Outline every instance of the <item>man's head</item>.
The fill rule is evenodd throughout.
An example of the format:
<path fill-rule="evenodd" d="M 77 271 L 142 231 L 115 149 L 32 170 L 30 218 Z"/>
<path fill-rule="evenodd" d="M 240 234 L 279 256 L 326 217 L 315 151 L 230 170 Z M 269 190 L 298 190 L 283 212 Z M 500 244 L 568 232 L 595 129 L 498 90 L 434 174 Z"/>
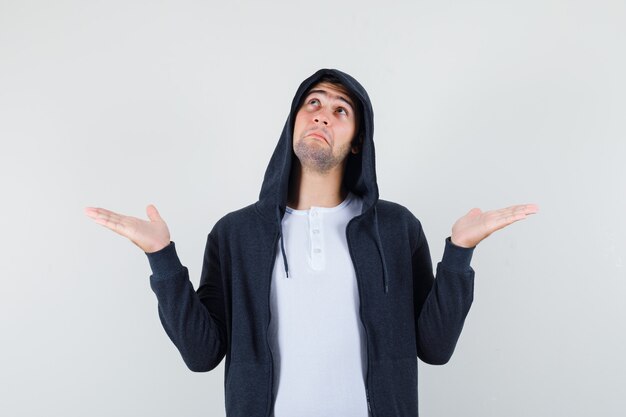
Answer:
<path fill-rule="evenodd" d="M 360 133 L 361 117 L 360 102 L 338 79 L 331 76 L 324 76 L 304 94 L 304 98 L 298 109 L 294 123 L 293 140 L 293 149 L 302 166 L 325 174 L 336 166 L 344 165 L 350 152 L 355 154 L 359 152 L 362 144 L 362 137 Z"/>

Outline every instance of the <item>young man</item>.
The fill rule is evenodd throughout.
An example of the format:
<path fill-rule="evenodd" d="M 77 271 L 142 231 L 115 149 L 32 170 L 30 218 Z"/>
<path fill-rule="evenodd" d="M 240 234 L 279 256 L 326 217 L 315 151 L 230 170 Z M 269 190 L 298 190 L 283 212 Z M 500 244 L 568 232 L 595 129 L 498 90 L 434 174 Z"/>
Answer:
<path fill-rule="evenodd" d="M 372 106 L 365 90 L 353 77 L 335 69 L 321 69 L 302 82 L 294 97 L 289 116 L 267 168 L 258 202 L 223 216 L 208 234 L 199 289 L 192 288 L 187 269 L 181 264 L 167 228 L 154 206 L 148 206 L 149 222 L 100 209 L 87 208 L 87 213 L 101 224 L 125 236 L 145 251 L 152 269 L 150 284 L 158 299 L 160 322 L 192 371 L 211 371 L 225 358 L 225 394 L 227 416 L 319 417 L 329 415 L 347 417 L 418 416 L 416 356 L 430 364 L 445 364 L 452 355 L 472 301 L 474 272 L 469 264 L 475 246 L 493 232 L 538 211 L 536 205 L 524 205 L 486 212 L 474 208 L 454 224 L 434 279 L 428 244 L 418 220 L 403 205 L 379 199 L 375 167 Z"/>

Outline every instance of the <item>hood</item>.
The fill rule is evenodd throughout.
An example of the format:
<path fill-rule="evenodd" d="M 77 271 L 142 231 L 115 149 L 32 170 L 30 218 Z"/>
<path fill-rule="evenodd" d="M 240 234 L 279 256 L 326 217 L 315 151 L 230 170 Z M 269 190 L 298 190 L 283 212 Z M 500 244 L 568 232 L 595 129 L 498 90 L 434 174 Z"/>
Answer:
<path fill-rule="evenodd" d="M 301 83 L 293 98 L 290 111 L 277 144 L 267 167 L 259 196 L 257 206 L 265 218 L 277 223 L 286 275 L 288 276 L 288 265 L 282 237 L 282 221 L 287 203 L 290 175 L 293 161 L 296 156 L 293 150 L 293 131 L 296 114 L 306 92 L 325 75 L 335 75 L 360 103 L 361 107 L 361 115 L 360 130 L 363 134 L 363 141 L 360 152 L 356 154 L 349 154 L 343 181 L 346 189 L 363 199 L 362 215 L 372 209 L 377 244 L 383 265 L 384 275 L 386 275 L 386 264 L 382 250 L 382 245 L 378 231 L 378 220 L 376 210 L 376 206 L 379 196 L 375 166 L 375 152 L 373 138 L 373 112 L 369 96 L 364 88 L 358 81 L 348 74 L 336 69 L 320 69 Z M 383 276 L 384 288 L 387 291 L 386 277 Z"/>
<path fill-rule="evenodd" d="M 293 149 L 293 131 L 296 114 L 305 93 L 325 75 L 330 74 L 340 79 L 346 88 L 350 90 L 360 102 L 362 109 L 361 130 L 364 134 L 362 149 L 358 154 L 349 154 L 344 180 L 347 189 L 363 198 L 363 212 L 367 211 L 375 204 L 379 197 L 375 168 L 375 153 L 373 139 L 373 112 L 368 94 L 358 81 L 351 76 L 337 69 L 320 69 L 301 83 L 292 101 L 291 108 L 278 142 L 266 170 L 259 197 L 264 213 L 268 210 L 273 219 L 274 206 L 278 206 L 284 212 L 287 202 L 289 181 L 293 158 L 296 158 Z"/>

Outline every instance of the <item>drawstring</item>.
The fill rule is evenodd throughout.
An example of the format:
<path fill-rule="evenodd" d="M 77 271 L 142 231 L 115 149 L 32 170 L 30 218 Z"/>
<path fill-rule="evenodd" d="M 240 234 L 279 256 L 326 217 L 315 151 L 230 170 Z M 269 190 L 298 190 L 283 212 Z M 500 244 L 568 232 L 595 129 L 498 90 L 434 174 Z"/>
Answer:
<path fill-rule="evenodd" d="M 386 262 L 384 254 L 382 250 L 382 244 L 380 236 L 378 223 L 377 208 L 374 204 L 374 222 L 376 234 L 376 241 L 378 250 L 380 255 L 383 268 L 383 284 L 385 295 L 388 291 L 387 274 L 388 276 Z"/>
<path fill-rule="evenodd" d="M 388 276 L 386 260 L 382 248 L 382 244 L 379 231 L 377 208 L 374 204 L 374 221 L 376 236 L 376 242 L 383 268 L 383 286 L 385 294 L 389 293 L 388 292 L 388 288 L 387 277 Z M 284 242 L 282 228 L 282 221 L 280 215 L 280 210 L 278 205 L 277 207 L 276 214 L 279 227 L 279 236 L 280 240 L 281 250 L 285 272 L 287 278 L 289 277 L 288 270 L 288 264 L 284 247 Z"/>
<path fill-rule="evenodd" d="M 279 227 L 279 235 L 283 260 L 285 272 L 287 278 L 289 277 L 288 272 L 288 265 L 283 242 L 284 241 L 283 236 L 282 227 L 282 223 L 280 215 L 280 207 L 276 205 L 277 211 L 276 209 L 276 214 Z"/>

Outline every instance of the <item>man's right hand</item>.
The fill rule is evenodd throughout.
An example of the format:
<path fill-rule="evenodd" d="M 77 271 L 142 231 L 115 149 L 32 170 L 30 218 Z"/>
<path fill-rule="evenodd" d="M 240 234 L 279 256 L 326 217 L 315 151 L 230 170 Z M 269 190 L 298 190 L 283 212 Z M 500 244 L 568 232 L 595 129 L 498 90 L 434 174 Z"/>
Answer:
<path fill-rule="evenodd" d="M 150 221 L 146 221 L 138 218 L 119 214 L 102 208 L 90 207 L 85 208 L 85 214 L 93 219 L 96 223 L 100 224 L 129 239 L 146 253 L 150 253 L 155 252 L 169 245 L 170 241 L 170 234 L 167 225 L 160 216 L 155 206 L 151 204 L 146 207 L 146 212 Z"/>

